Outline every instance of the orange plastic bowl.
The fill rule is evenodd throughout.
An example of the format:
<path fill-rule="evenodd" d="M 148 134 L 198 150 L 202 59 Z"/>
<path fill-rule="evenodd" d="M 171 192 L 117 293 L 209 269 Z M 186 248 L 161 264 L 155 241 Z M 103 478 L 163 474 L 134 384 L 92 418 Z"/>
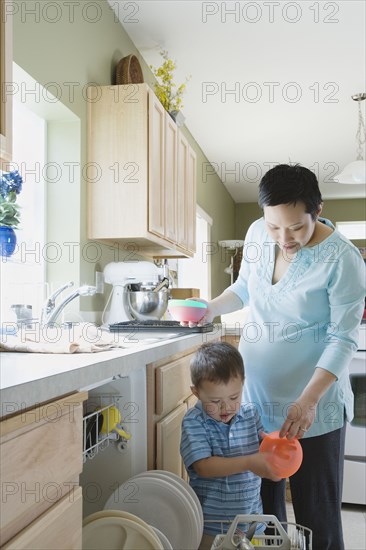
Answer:
<path fill-rule="evenodd" d="M 275 431 L 265 436 L 260 446 L 260 452 L 266 452 L 271 453 L 270 460 L 274 472 L 278 477 L 285 478 L 292 476 L 301 466 L 303 455 L 302 447 L 297 439 L 288 440 L 286 437 L 282 438 L 279 437 L 279 431 Z"/>
<path fill-rule="evenodd" d="M 190 305 L 191 300 L 187 300 L 188 304 L 183 304 L 184 300 L 179 300 L 182 304 L 177 304 L 178 300 L 172 300 L 171 303 L 168 303 L 168 310 L 170 313 L 174 320 L 181 322 L 199 322 L 204 316 L 206 312 L 207 305 L 201 302 L 197 302 L 197 305 Z"/>

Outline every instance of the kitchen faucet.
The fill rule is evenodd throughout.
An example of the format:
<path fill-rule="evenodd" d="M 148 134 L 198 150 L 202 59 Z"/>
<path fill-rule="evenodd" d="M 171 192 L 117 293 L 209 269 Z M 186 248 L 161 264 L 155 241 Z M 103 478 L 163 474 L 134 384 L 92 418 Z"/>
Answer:
<path fill-rule="evenodd" d="M 58 295 L 62 293 L 65 289 L 74 285 L 73 281 L 70 281 L 59 288 L 48 298 L 42 310 L 41 317 L 41 325 L 49 325 L 56 322 L 56 320 L 61 312 L 66 306 L 70 302 L 75 298 L 79 296 L 93 296 L 96 292 L 96 286 L 82 285 L 70 294 L 56 307 L 55 301 Z"/>

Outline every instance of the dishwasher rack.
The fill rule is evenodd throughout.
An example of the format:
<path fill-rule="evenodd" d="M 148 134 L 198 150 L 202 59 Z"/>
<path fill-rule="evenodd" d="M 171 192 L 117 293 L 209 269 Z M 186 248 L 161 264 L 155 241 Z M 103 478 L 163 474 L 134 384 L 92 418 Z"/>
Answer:
<path fill-rule="evenodd" d="M 249 515 L 237 515 L 233 521 L 224 520 L 220 521 L 210 520 L 205 521 L 205 524 L 220 524 L 222 534 L 217 535 L 214 540 L 211 550 L 232 550 L 236 548 L 240 548 L 240 538 L 245 534 L 238 528 L 238 524 L 251 524 L 262 523 L 266 525 L 266 529 L 265 533 L 255 534 L 251 542 L 253 548 L 257 550 L 273 549 L 280 550 L 312 550 L 312 531 L 309 529 L 298 524 L 289 522 L 280 522 L 275 515 L 261 515 L 251 514 Z"/>
<path fill-rule="evenodd" d="M 124 450 L 131 436 L 119 425 L 122 429 L 117 429 L 115 424 L 112 420 L 115 415 L 111 414 L 119 410 L 119 404 L 121 400 L 121 396 L 116 396 L 112 394 L 104 394 L 99 396 L 93 395 L 93 401 L 87 401 L 86 408 L 90 412 L 85 412 L 83 418 L 83 462 L 85 463 L 87 459 L 92 459 L 101 451 L 108 447 L 111 442 L 116 442 L 120 451 Z M 122 434 L 125 433 L 125 438 Z"/>

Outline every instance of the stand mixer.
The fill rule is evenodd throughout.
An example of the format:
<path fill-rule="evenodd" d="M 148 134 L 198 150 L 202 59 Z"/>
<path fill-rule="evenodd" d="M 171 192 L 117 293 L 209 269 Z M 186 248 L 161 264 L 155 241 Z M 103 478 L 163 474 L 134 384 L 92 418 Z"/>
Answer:
<path fill-rule="evenodd" d="M 107 302 L 103 315 L 103 323 L 108 325 L 137 319 L 141 320 L 154 319 L 160 319 L 166 310 L 168 301 L 168 294 L 167 287 L 169 283 L 166 264 L 159 268 L 154 263 L 146 261 L 137 261 L 133 262 L 112 262 L 106 265 L 104 269 L 104 280 L 113 286 L 112 290 Z M 166 287 L 161 290 L 162 285 Z"/>

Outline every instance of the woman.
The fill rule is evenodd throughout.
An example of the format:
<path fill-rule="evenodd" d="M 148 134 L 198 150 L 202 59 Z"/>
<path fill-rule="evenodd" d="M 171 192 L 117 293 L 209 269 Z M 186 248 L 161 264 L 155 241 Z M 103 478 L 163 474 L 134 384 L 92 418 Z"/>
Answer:
<path fill-rule="evenodd" d="M 216 316 L 250 306 L 250 312 L 241 336 L 239 349 L 243 356 L 246 374 L 244 398 L 258 407 L 266 431 L 280 430 L 280 435 L 301 440 L 303 451 L 302 467 L 290 480 L 296 522 L 313 530 L 313 550 L 344 550 L 341 517 L 341 507 L 345 430 L 345 421 L 353 418 L 353 398 L 347 368 L 353 354 L 357 350 L 358 330 L 364 306 L 364 263 L 356 247 L 336 231 L 329 220 L 321 218 L 322 200 L 316 177 L 310 170 L 300 166 L 278 165 L 266 173 L 259 186 L 259 204 L 263 210 L 263 217 L 252 224 L 248 231 L 243 250 L 243 258 L 238 278 L 223 294 L 209 302 L 204 322 L 212 321 Z M 282 521 L 286 521 L 285 494 L 285 480 L 278 482 L 263 480 L 262 493 L 264 511 L 275 515 Z"/>

